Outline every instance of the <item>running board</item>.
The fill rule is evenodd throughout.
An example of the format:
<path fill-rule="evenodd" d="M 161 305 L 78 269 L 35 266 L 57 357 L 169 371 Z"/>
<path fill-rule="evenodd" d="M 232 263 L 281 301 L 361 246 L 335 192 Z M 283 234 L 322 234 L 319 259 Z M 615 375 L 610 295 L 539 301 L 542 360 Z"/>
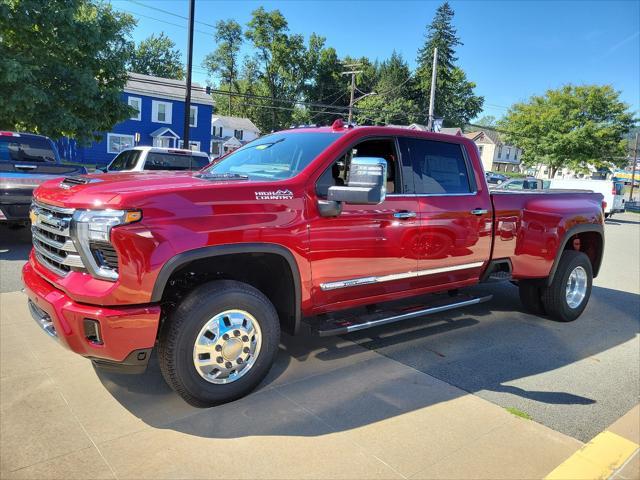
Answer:
<path fill-rule="evenodd" d="M 311 329 L 311 333 L 321 337 L 344 334 L 410 319 L 482 303 L 492 299 L 492 295 L 481 297 L 472 297 L 460 295 L 455 297 L 446 296 L 437 300 L 429 305 L 416 305 L 392 308 L 385 310 L 368 311 L 360 309 L 356 312 L 352 311 L 345 313 L 340 312 L 331 316 L 326 315 L 313 318 L 305 321 Z"/>

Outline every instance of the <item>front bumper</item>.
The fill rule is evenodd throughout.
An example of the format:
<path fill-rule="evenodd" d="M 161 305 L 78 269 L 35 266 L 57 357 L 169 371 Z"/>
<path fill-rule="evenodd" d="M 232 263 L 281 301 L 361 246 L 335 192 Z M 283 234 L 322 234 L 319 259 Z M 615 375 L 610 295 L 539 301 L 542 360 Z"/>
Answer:
<path fill-rule="evenodd" d="M 149 353 L 155 342 L 159 324 L 161 311 L 160 306 L 106 307 L 78 303 L 46 281 L 28 263 L 23 267 L 22 274 L 25 291 L 29 298 L 29 308 L 34 318 L 47 334 L 58 339 L 62 345 L 78 354 L 91 359 L 98 366 L 108 366 L 113 370 L 119 366 L 134 373 L 144 369 L 148 361 Z M 96 341 L 95 330 L 87 331 L 87 320 L 92 326 L 99 325 L 99 334 Z"/>

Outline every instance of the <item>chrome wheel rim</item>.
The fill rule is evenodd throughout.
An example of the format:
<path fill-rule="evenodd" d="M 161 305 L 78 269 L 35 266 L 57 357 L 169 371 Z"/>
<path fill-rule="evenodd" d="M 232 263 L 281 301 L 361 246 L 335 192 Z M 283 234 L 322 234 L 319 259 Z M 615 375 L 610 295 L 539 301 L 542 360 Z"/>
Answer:
<path fill-rule="evenodd" d="M 567 281 L 566 290 L 566 302 L 570 308 L 574 309 L 580 306 L 586 295 L 588 282 L 587 271 L 581 266 L 577 266 L 571 273 Z"/>
<path fill-rule="evenodd" d="M 193 353 L 193 362 L 198 374 L 208 382 L 216 384 L 227 384 L 238 380 L 251 370 L 260 352 L 262 340 L 260 327 L 255 317 L 243 310 L 232 309 L 219 313 L 205 323 L 196 338 Z"/>

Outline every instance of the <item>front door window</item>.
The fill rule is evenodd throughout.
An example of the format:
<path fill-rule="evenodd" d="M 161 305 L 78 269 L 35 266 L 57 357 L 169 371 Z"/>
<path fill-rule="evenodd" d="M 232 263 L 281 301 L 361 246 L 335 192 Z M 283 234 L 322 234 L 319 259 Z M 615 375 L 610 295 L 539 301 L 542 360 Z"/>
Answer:
<path fill-rule="evenodd" d="M 169 148 L 173 147 L 173 140 L 175 140 L 171 137 L 157 137 L 155 138 L 154 139 L 153 146 L 156 147 Z"/>

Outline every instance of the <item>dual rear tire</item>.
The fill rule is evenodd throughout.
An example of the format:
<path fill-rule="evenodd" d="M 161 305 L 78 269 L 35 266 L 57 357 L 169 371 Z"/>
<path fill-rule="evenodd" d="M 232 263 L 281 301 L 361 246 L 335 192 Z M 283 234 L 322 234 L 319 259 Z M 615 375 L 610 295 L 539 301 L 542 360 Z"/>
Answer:
<path fill-rule="evenodd" d="M 526 310 L 537 315 L 547 315 L 553 320 L 561 322 L 570 322 L 578 318 L 586 307 L 591 293 L 593 276 L 592 266 L 588 256 L 581 252 L 572 250 L 568 250 L 563 252 L 551 284 L 547 285 L 545 280 L 523 280 L 519 282 L 519 292 L 521 301 Z"/>

